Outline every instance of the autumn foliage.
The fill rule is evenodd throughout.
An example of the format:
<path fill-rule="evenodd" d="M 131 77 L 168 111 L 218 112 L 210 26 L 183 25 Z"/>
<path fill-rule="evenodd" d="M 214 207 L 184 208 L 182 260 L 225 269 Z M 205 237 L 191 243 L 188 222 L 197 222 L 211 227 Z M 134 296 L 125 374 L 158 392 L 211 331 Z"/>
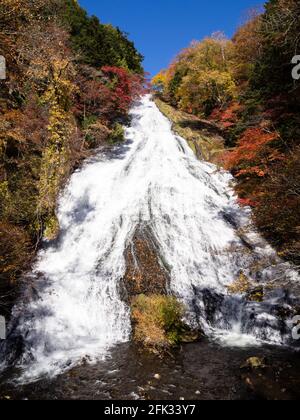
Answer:
<path fill-rule="evenodd" d="M 300 120 L 299 105 L 300 83 L 292 78 L 292 57 L 299 55 L 300 11 L 298 0 L 269 0 L 265 5 L 265 10 L 252 10 L 244 24 L 239 27 L 232 39 L 227 39 L 222 32 L 215 33 L 201 41 L 195 41 L 187 48 L 180 52 L 168 68 L 161 71 L 152 81 L 153 88 L 160 98 L 183 111 L 210 119 L 222 129 L 227 149 L 223 156 L 223 165 L 237 177 L 236 188 L 240 205 L 253 206 L 254 218 L 261 231 L 277 248 L 281 255 L 299 264 L 299 254 L 300 244 L 299 237 L 300 225 L 299 164 Z"/>
<path fill-rule="evenodd" d="M 271 145 L 276 141 L 280 139 L 278 133 L 265 131 L 260 128 L 252 128 L 245 131 L 239 140 L 237 146 L 234 151 L 225 154 L 224 159 L 224 164 L 226 168 L 234 171 L 237 177 L 253 174 L 263 178 L 268 173 L 269 163 L 277 161 L 284 158 L 282 154 Z"/>
<path fill-rule="evenodd" d="M 140 75 L 129 73 L 126 69 L 122 68 L 106 66 L 101 69 L 107 79 L 107 84 L 110 88 L 111 100 L 114 104 L 116 109 L 122 114 L 127 114 L 134 100 L 141 96 L 143 92 L 143 79 Z"/>
<path fill-rule="evenodd" d="M 55 213 L 57 196 L 73 169 L 90 154 L 92 149 L 113 139 L 118 142 L 122 140 L 122 125 L 127 123 L 129 108 L 143 91 L 144 76 L 141 64 L 142 58 L 124 33 L 109 25 L 102 25 L 97 18 L 88 16 L 75 0 L 0 0 L 0 54 L 6 57 L 8 72 L 6 81 L 1 81 L 0 108 L 0 252 L 1 271 L 0 287 L 15 282 L 27 265 L 43 236 L 50 240 L 55 239 L 59 228 Z"/>

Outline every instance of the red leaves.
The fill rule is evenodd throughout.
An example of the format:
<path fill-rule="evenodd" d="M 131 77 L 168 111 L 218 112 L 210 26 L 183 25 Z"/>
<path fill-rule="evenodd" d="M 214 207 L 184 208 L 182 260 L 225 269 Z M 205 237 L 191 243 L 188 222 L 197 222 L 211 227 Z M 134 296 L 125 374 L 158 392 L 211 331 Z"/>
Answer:
<path fill-rule="evenodd" d="M 78 90 L 79 94 L 74 107 L 74 111 L 79 118 L 85 119 L 91 116 L 99 118 L 101 122 L 108 125 L 116 119 L 126 116 L 133 102 L 144 92 L 143 87 L 144 80 L 142 76 L 133 74 L 125 69 L 117 67 L 106 67 L 101 68 L 101 72 L 97 72 L 89 68 L 82 69 L 88 74 L 83 74 L 81 78 L 78 82 Z"/>
<path fill-rule="evenodd" d="M 111 97 L 112 96 L 111 91 L 100 79 L 95 78 L 93 79 L 83 80 L 79 86 L 79 91 L 80 93 L 78 97 L 73 110 L 77 116 L 85 118 L 92 115 L 97 117 L 104 123 L 110 120 L 110 116 L 115 110 L 115 105 Z"/>
<path fill-rule="evenodd" d="M 239 198 L 238 201 L 239 204 L 244 207 L 256 207 L 257 203 L 248 198 Z"/>
<path fill-rule="evenodd" d="M 232 101 L 229 105 L 225 110 L 223 110 L 216 108 L 212 113 L 210 117 L 212 119 L 216 121 L 221 124 L 224 129 L 230 128 L 231 127 L 235 125 L 238 121 L 238 112 L 242 109 L 241 105 L 237 102 Z"/>
<path fill-rule="evenodd" d="M 224 156 L 224 163 L 226 168 L 234 171 L 237 176 L 249 175 L 253 174 L 259 177 L 264 177 L 268 171 L 266 165 L 275 160 L 280 160 L 282 156 L 278 150 L 271 146 L 271 143 L 279 139 L 278 133 L 265 130 L 261 128 L 252 128 L 247 130 L 246 130 L 240 139 L 235 150 L 231 152 L 227 152 Z"/>
<path fill-rule="evenodd" d="M 133 74 L 127 70 L 123 68 L 105 66 L 101 69 L 105 76 L 111 93 L 111 99 L 121 114 L 126 114 L 134 101 L 144 92 L 143 84 L 144 82 L 143 78 L 139 75 Z"/>
<path fill-rule="evenodd" d="M 237 188 L 240 198 L 238 201 L 241 206 L 249 206 L 257 209 L 264 200 L 262 185 L 270 178 L 274 164 L 279 162 L 285 159 L 284 155 L 278 150 L 278 142 L 280 138 L 278 132 L 272 132 L 266 128 L 261 127 L 246 129 L 238 142 L 237 146 L 233 151 L 225 153 L 223 157 L 225 167 L 233 171 L 235 176 L 241 180 Z"/>

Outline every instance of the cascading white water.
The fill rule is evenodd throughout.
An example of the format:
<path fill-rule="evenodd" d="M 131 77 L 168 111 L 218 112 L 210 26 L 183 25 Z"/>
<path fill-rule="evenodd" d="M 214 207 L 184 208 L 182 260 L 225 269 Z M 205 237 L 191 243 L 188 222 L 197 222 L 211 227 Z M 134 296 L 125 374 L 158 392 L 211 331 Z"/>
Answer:
<path fill-rule="evenodd" d="M 232 178 L 229 173 L 217 170 L 214 165 L 198 161 L 185 141 L 172 133 L 170 124 L 147 95 L 132 110 L 133 121 L 126 133 L 127 143 L 109 156 L 103 152 L 73 175 L 59 202 L 58 217 L 62 231 L 59 243 L 41 251 L 34 272 L 36 297 L 26 304 L 15 308 L 15 318 L 19 318 L 14 334 L 23 337 L 25 348 L 20 365 L 26 369 L 22 380 L 33 380 L 43 374 L 55 375 L 86 358 L 90 361 L 104 357 L 111 346 L 129 340 L 131 331 L 129 310 L 120 298 L 119 289 L 125 269 L 124 251 L 138 226 L 145 223 L 150 227 L 159 247 L 161 256 L 170 268 L 171 289 L 188 307 L 187 319 L 191 324 L 200 326 L 211 336 L 224 336 L 231 344 L 236 337 L 238 342 L 253 343 L 262 338 L 275 342 L 281 342 L 280 334 L 271 326 L 275 321 L 270 318 L 262 336 L 257 321 L 271 316 L 265 313 L 265 308 L 257 309 L 257 320 L 243 331 L 242 314 L 243 301 L 237 297 L 234 302 L 228 297 L 227 286 L 237 278 L 241 270 L 251 276 L 251 262 L 261 259 L 276 260 L 275 252 L 254 232 L 248 233 L 247 240 L 255 249 L 251 254 L 239 236 L 238 230 L 249 223 L 249 210 L 240 208 L 230 185 Z M 207 295 L 223 296 L 213 320 L 209 320 L 206 311 Z M 267 281 L 271 269 L 261 269 L 261 282 Z M 287 275 L 291 278 L 295 274 L 284 266 Z"/>

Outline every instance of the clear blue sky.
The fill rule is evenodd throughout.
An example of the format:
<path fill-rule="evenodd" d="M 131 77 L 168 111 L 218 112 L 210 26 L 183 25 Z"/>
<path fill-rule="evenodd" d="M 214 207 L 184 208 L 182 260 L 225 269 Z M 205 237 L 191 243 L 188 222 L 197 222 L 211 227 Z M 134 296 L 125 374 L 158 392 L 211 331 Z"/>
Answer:
<path fill-rule="evenodd" d="M 231 37 L 238 26 L 243 20 L 246 11 L 250 8 L 261 5 L 264 1 L 252 0 L 154 0 L 149 1 L 135 0 L 79 0 L 80 4 L 91 14 L 97 15 L 102 23 L 110 23 L 128 33 L 130 39 L 134 41 L 137 48 L 145 57 L 144 68 L 153 75 L 161 69 L 167 67 L 178 52 L 193 40 L 202 38 L 216 31 L 221 30 Z"/>

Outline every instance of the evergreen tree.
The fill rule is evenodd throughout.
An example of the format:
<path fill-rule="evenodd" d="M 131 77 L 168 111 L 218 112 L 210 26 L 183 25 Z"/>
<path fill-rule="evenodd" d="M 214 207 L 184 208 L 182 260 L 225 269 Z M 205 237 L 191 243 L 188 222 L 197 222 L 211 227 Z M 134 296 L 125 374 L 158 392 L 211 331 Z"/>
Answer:
<path fill-rule="evenodd" d="M 107 25 L 101 24 L 98 18 L 94 16 L 89 17 L 86 11 L 80 7 L 76 0 L 58 0 L 60 4 L 60 12 L 61 18 L 70 31 L 72 46 L 79 56 L 79 61 L 85 64 L 100 68 L 105 65 L 123 67 L 135 73 L 143 74 L 142 62 L 143 58 L 141 54 L 137 52 L 133 42 L 128 39 L 127 34 L 123 33 L 119 28 L 115 28 L 111 25 Z"/>

